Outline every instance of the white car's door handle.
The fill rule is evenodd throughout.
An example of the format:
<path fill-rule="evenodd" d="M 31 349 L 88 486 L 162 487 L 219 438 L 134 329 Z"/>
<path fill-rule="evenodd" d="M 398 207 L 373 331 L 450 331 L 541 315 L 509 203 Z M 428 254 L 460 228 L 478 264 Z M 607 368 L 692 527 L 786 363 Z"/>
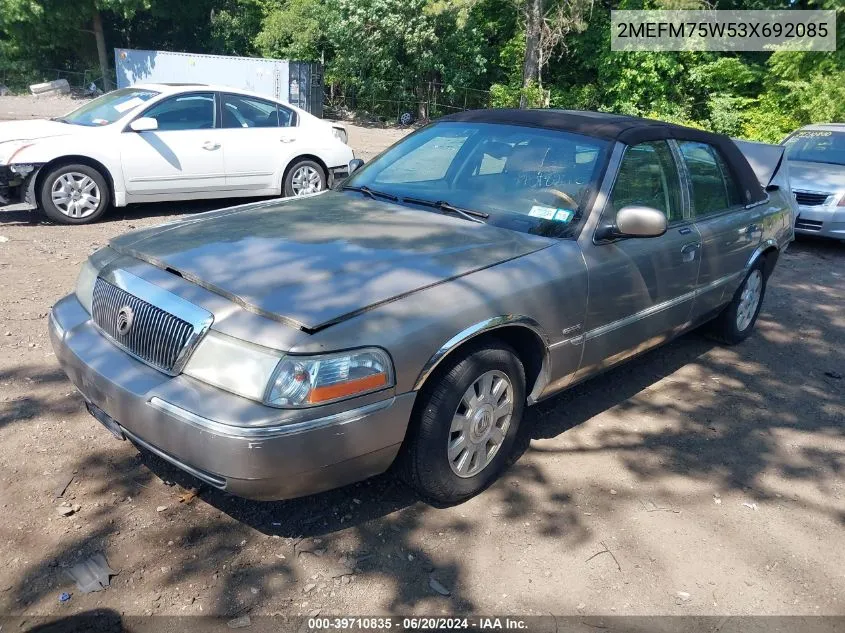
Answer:
<path fill-rule="evenodd" d="M 202 145 L 203 149 L 211 151 L 216 150 L 220 148 L 220 144 L 215 142 L 209 141 L 207 141 Z"/>
<path fill-rule="evenodd" d="M 293 137 L 281 137 L 280 140 L 280 142 L 285 143 L 291 143 L 295 141 L 296 139 Z"/>

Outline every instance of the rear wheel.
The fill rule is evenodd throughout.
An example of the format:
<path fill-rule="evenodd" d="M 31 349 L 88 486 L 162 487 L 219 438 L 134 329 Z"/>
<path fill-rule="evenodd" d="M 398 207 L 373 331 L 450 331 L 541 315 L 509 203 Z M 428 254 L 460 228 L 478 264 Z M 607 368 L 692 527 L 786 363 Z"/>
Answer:
<path fill-rule="evenodd" d="M 291 166 L 286 175 L 284 185 L 284 196 L 288 197 L 295 196 L 299 196 L 316 193 L 325 189 L 327 181 L 326 173 L 320 165 L 313 160 L 302 159 L 297 161 Z"/>
<path fill-rule="evenodd" d="M 41 178 L 37 198 L 39 207 L 49 219 L 62 224 L 84 224 L 96 221 L 104 214 L 110 204 L 110 196 L 106 178 L 96 169 L 86 164 L 67 164 L 53 168 Z"/>
<path fill-rule="evenodd" d="M 755 263 L 736 292 L 732 300 L 719 315 L 710 323 L 710 333 L 713 337 L 721 342 L 731 345 L 740 343 L 748 337 L 753 329 L 760 311 L 765 293 L 766 285 L 766 278 L 763 258 L 759 258 Z"/>
<path fill-rule="evenodd" d="M 525 399 L 525 374 L 523 366 L 512 349 L 503 343 L 489 346 L 470 348 L 452 360 L 421 392 L 402 457 L 404 479 L 426 499 L 438 505 L 448 505 L 460 502 L 478 493 L 494 481 L 507 462 L 523 415 Z"/>

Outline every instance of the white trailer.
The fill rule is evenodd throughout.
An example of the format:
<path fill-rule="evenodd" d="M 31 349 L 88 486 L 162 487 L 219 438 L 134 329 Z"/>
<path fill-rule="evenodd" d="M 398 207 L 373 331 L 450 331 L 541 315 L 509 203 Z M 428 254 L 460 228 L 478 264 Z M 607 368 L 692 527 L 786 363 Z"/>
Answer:
<path fill-rule="evenodd" d="M 129 49 L 115 49 L 115 64 L 118 87 L 125 87 L 140 83 L 205 83 L 232 86 L 277 98 L 297 106 L 318 117 L 322 117 L 323 93 L 322 67 L 319 63 L 257 58 Z"/>

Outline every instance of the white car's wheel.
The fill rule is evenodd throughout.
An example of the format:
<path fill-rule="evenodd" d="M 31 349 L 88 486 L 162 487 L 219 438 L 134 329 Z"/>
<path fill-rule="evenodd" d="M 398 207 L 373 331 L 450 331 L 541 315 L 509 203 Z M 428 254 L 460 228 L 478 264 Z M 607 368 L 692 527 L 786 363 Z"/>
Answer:
<path fill-rule="evenodd" d="M 326 189 L 327 177 L 322 167 L 318 163 L 306 159 L 297 161 L 289 168 L 285 178 L 284 189 L 284 195 L 287 197 L 309 195 Z"/>
<path fill-rule="evenodd" d="M 55 222 L 63 224 L 84 224 L 96 221 L 104 214 L 110 203 L 110 193 L 105 177 L 97 170 L 85 164 L 66 164 L 54 168 L 39 179 L 38 205 L 48 218 Z"/>

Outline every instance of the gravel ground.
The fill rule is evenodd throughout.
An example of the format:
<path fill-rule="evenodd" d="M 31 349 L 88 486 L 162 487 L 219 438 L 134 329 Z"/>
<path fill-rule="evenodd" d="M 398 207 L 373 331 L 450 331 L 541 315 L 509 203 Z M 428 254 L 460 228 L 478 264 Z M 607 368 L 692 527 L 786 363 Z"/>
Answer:
<path fill-rule="evenodd" d="M 415 614 L 475 613 L 556 614 L 796 615 L 845 614 L 845 435 L 845 245 L 803 240 L 792 245 L 775 270 L 755 334 L 739 347 L 724 348 L 694 333 L 529 410 L 518 461 L 489 491 L 459 506 L 437 510 L 422 503 L 390 474 L 333 492 L 294 501 L 267 503 L 245 501 L 203 487 L 193 499 L 191 478 L 113 438 L 92 419 L 56 364 L 45 329 L 49 307 L 71 289 L 83 258 L 124 231 L 227 204 L 214 202 L 147 205 L 115 212 L 99 225 L 66 228 L 47 224 L 19 208 L 0 212 L 0 545 L 0 614 L 59 616 L 107 607 L 125 615 L 160 614 Z M 69 566 L 101 551 L 119 573 L 106 591 L 82 595 L 63 573 Z M 350 127 L 350 142 L 365 159 L 397 139 L 403 131 Z M 0 98 L 0 117 L 26 117 L 33 102 L 43 114 L 57 113 L 34 99 Z M 72 594 L 68 602 L 57 600 L 63 590 Z M 56 494 L 70 480 L 62 499 Z"/>

